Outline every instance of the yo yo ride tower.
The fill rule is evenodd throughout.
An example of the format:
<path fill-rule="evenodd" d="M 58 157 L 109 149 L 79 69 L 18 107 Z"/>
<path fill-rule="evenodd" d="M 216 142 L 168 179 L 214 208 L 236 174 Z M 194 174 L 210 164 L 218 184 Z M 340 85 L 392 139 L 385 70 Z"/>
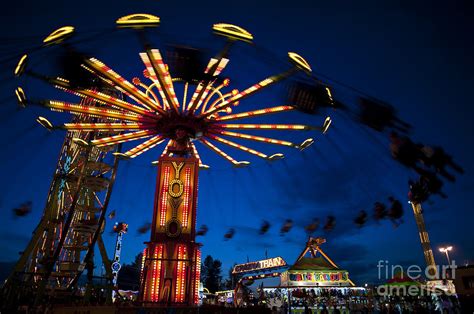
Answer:
<path fill-rule="evenodd" d="M 197 158 L 188 156 L 188 146 L 185 141 L 184 147 L 174 140 L 167 153 L 160 157 L 158 164 L 158 171 L 155 195 L 151 237 L 144 252 L 142 275 L 142 285 L 140 293 L 141 301 L 146 304 L 176 305 L 191 306 L 198 303 L 198 291 L 200 279 L 200 253 L 199 246 L 195 241 L 196 207 L 199 162 Z"/>

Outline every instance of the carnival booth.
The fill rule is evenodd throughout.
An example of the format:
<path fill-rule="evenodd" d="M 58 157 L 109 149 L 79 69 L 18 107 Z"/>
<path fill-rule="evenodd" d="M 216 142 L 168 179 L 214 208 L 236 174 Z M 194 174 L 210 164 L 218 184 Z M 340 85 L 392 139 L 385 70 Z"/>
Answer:
<path fill-rule="evenodd" d="M 304 312 L 310 310 L 314 313 L 318 313 L 327 309 L 330 313 L 337 310 L 342 313 L 347 313 L 370 308 L 367 297 L 367 289 L 360 287 L 356 287 L 354 283 L 350 279 L 348 271 L 340 268 L 326 255 L 319 246 L 327 241 L 322 238 L 310 238 L 307 243 L 305 248 L 297 259 L 295 263 L 280 275 L 280 285 L 276 287 L 263 288 L 267 305 L 271 308 L 291 307 L 292 313 Z"/>

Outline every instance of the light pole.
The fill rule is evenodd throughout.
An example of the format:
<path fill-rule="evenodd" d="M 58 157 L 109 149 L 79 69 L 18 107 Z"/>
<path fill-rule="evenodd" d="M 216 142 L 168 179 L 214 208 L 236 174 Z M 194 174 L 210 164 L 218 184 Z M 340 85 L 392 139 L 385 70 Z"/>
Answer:
<path fill-rule="evenodd" d="M 449 253 L 447 253 L 453 249 L 452 245 L 447 247 L 440 247 L 439 250 L 440 252 L 445 253 L 447 258 L 448 264 L 449 265 L 451 264 L 450 261 Z"/>

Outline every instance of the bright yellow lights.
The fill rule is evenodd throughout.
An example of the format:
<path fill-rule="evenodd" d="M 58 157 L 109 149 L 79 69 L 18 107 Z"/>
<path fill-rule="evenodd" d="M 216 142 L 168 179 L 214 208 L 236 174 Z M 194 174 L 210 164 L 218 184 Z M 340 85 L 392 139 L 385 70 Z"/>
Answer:
<path fill-rule="evenodd" d="M 128 159 L 131 158 L 127 155 L 123 153 L 119 152 L 113 152 L 115 153 L 111 153 L 115 156 L 122 159 Z"/>
<path fill-rule="evenodd" d="M 74 143 L 77 145 L 86 147 L 89 146 L 89 143 L 86 141 L 80 138 L 73 138 L 72 141 Z"/>
<path fill-rule="evenodd" d="M 308 138 L 299 145 L 299 148 L 301 151 L 312 145 L 314 143 L 314 139 L 310 138 Z"/>
<path fill-rule="evenodd" d="M 60 42 L 70 35 L 74 32 L 74 27 L 72 26 L 65 26 L 56 30 L 46 37 L 43 41 L 44 44 L 55 44 Z"/>
<path fill-rule="evenodd" d="M 291 142 L 269 138 L 264 137 L 245 134 L 226 131 L 221 131 L 220 134 L 234 137 L 257 141 L 267 143 L 292 147 L 298 148 L 301 147 Z"/>
<path fill-rule="evenodd" d="M 332 123 L 332 119 L 328 116 L 325 120 L 323 124 L 322 131 L 323 134 L 327 134 L 326 133 Z"/>
<path fill-rule="evenodd" d="M 41 116 L 39 116 L 36 120 L 37 122 L 48 130 L 50 131 L 54 128 L 53 127 L 52 123 L 45 118 Z"/>
<path fill-rule="evenodd" d="M 220 124 L 219 126 L 226 129 L 259 129 L 280 130 L 310 130 L 315 128 L 307 125 L 298 125 L 276 124 Z"/>
<path fill-rule="evenodd" d="M 236 160 L 218 147 L 221 143 L 268 160 L 277 160 L 285 157 L 280 153 L 269 155 L 234 142 L 231 137 L 297 148 L 303 150 L 315 141 L 309 138 L 300 144 L 282 140 L 240 133 L 240 130 L 266 130 L 270 131 L 283 130 L 318 130 L 325 134 L 332 123 L 331 117 L 327 117 L 323 124 L 316 126 L 297 124 L 256 124 L 252 123 L 228 124 L 236 120 L 295 110 L 293 106 L 285 105 L 235 113 L 239 109 L 237 105 L 245 98 L 300 71 L 311 72 L 311 68 L 307 61 L 295 52 L 287 52 L 292 66 L 284 72 L 267 77 L 243 89 L 238 90 L 231 87 L 229 78 L 221 77 L 222 72 L 229 62 L 227 51 L 234 41 L 253 41 L 253 34 L 234 24 L 218 23 L 212 26 L 214 32 L 227 38 L 229 44 L 218 54 L 210 60 L 204 71 L 205 79 L 196 80 L 192 83 L 171 76 L 170 70 L 158 49 L 147 47 L 145 52 L 138 54 L 146 67 L 142 74 L 153 83 L 146 84 L 136 77 L 129 81 L 99 60 L 93 57 L 83 60 L 81 66 L 116 90 L 110 93 L 92 88 L 79 87 L 60 77 L 43 79 L 59 89 L 80 97 L 80 103 L 51 100 L 40 101 L 39 104 L 53 111 L 71 113 L 77 116 L 94 118 L 95 123 L 67 123 L 60 127 L 56 127 L 43 118 L 38 118 L 38 122 L 49 130 L 59 128 L 76 132 L 98 132 L 97 137 L 91 139 L 87 145 L 100 147 L 118 144 L 134 140 L 144 140 L 133 148 L 123 153 L 115 153 L 117 157 L 133 158 L 164 142 L 165 138 L 169 140 L 161 156 L 172 156 L 177 154 L 173 148 L 176 143 L 168 129 L 174 129 L 178 126 L 192 124 L 195 129 L 195 138 L 216 153 L 238 167 L 247 166 L 249 162 Z M 123 16 L 116 20 L 116 26 L 139 29 L 160 24 L 160 17 L 151 14 L 139 13 Z M 44 40 L 44 44 L 57 44 L 75 32 L 74 26 L 64 26 L 54 31 Z M 20 76 L 25 70 L 28 57 L 25 53 L 20 59 L 14 71 L 15 76 Z M 23 88 L 19 87 L 14 91 L 20 107 L 27 105 L 27 99 Z M 174 81 L 184 82 L 184 96 L 179 101 L 174 88 Z M 200 169 L 209 169 L 208 165 L 204 165 L 193 143 L 187 142 L 188 147 L 192 147 L 192 155 L 198 159 Z M 328 98 L 333 102 L 331 91 L 326 85 L 321 85 Z M 188 103 L 188 89 L 193 88 L 194 82 L 196 84 Z M 220 91 L 225 87 L 229 88 L 227 92 Z M 130 100 L 121 97 L 128 96 Z"/>
<path fill-rule="evenodd" d="M 64 123 L 63 128 L 67 130 L 71 130 L 94 131 L 119 131 L 139 129 L 147 126 L 139 123 L 131 123 L 127 124 L 121 123 Z"/>
<path fill-rule="evenodd" d="M 160 18 L 157 16 L 149 14 L 140 13 L 138 14 L 133 14 L 125 16 L 122 17 L 116 20 L 116 24 L 118 27 L 129 28 L 157 27 L 160 23 Z"/>
<path fill-rule="evenodd" d="M 100 61 L 94 58 L 89 58 L 91 59 L 86 60 L 87 65 L 90 66 L 93 71 L 100 76 L 104 76 L 114 84 L 116 88 L 122 91 L 136 101 L 141 104 L 146 108 L 152 108 L 160 114 L 164 115 L 168 114 L 161 108 L 150 98 L 146 94 L 140 90 L 134 85 L 125 79 L 117 73 Z"/>
<path fill-rule="evenodd" d="M 306 60 L 302 57 L 294 52 L 288 52 L 288 56 L 293 63 L 298 67 L 303 70 L 310 72 L 312 71 L 311 67 L 310 66 Z"/>
<path fill-rule="evenodd" d="M 331 91 L 329 88 L 330 87 L 325 87 L 325 89 L 329 98 L 331 102 L 332 104 L 334 100 L 333 99 Z"/>
<path fill-rule="evenodd" d="M 132 132 L 134 133 L 121 134 L 103 138 L 97 139 L 91 141 L 93 145 L 96 145 L 100 147 L 102 146 L 106 146 L 113 145 L 121 143 L 128 141 L 140 139 L 151 136 L 155 133 L 155 131 L 149 130 L 140 130 L 142 131 Z"/>
<path fill-rule="evenodd" d="M 68 103 L 60 101 L 56 101 L 50 100 L 43 104 L 53 110 L 58 111 L 64 111 L 74 113 L 82 113 L 95 116 L 105 117 L 113 119 L 120 119 L 126 121 L 139 121 L 141 120 L 140 116 L 128 114 L 121 111 L 114 110 L 97 107 L 86 106 Z"/>
<path fill-rule="evenodd" d="M 155 136 L 140 144 L 135 147 L 124 153 L 128 158 L 134 158 L 149 150 L 162 143 L 165 141 L 162 136 L 158 135 Z"/>
<path fill-rule="evenodd" d="M 276 153 L 272 155 L 267 158 L 267 159 L 271 161 L 276 160 L 282 159 L 284 158 L 284 154 L 280 153 Z"/>
<path fill-rule="evenodd" d="M 255 150 L 251 149 L 247 147 L 233 142 L 223 138 L 217 136 L 211 135 L 209 135 L 209 137 L 215 140 L 230 146 L 244 151 L 266 159 L 268 157 L 267 155 Z"/>
<path fill-rule="evenodd" d="M 121 109 L 127 110 L 133 113 L 145 115 L 152 118 L 156 117 L 156 115 L 151 113 L 145 109 L 141 107 L 131 104 L 125 101 L 120 99 L 100 92 L 87 89 L 77 88 L 72 92 L 70 85 L 68 81 L 61 78 L 58 78 L 50 81 L 54 82 L 56 87 L 60 89 L 65 89 L 65 90 L 83 98 L 89 97 L 94 99 L 100 103 L 105 104 L 111 104 Z"/>
<path fill-rule="evenodd" d="M 233 39 L 245 41 L 250 42 L 253 40 L 253 36 L 251 33 L 244 29 L 238 26 L 232 24 L 222 23 L 217 23 L 219 24 L 214 24 L 212 28 L 217 34 L 223 35 Z"/>
<path fill-rule="evenodd" d="M 275 107 L 263 109 L 262 109 L 246 112 L 228 115 L 216 118 L 216 120 L 220 121 L 229 120 L 235 120 L 244 118 L 248 117 L 252 117 L 269 114 L 281 112 L 285 111 L 289 111 L 295 109 L 291 106 L 279 106 Z"/>
<path fill-rule="evenodd" d="M 193 156 L 197 158 L 199 163 L 199 169 L 203 170 L 207 170 L 210 169 L 210 166 L 203 163 L 197 150 L 195 145 L 191 140 L 190 145 L 193 152 Z"/>
<path fill-rule="evenodd" d="M 26 96 L 22 88 L 20 87 L 19 87 L 15 90 L 16 98 L 17 96 L 18 103 L 21 107 L 25 107 L 26 105 Z"/>
<path fill-rule="evenodd" d="M 245 161 L 240 161 L 238 162 L 234 165 L 236 168 L 240 168 L 245 167 L 251 164 L 249 163 L 251 162 Z"/>
<path fill-rule="evenodd" d="M 229 155 L 224 152 L 220 149 L 207 140 L 203 138 L 200 138 L 199 141 L 204 144 L 212 150 L 230 162 L 235 165 L 239 164 L 239 162 L 234 159 Z"/>
<path fill-rule="evenodd" d="M 20 59 L 14 71 L 14 75 L 18 77 L 19 76 L 24 72 L 25 66 L 26 66 L 27 54 L 24 54 Z"/>

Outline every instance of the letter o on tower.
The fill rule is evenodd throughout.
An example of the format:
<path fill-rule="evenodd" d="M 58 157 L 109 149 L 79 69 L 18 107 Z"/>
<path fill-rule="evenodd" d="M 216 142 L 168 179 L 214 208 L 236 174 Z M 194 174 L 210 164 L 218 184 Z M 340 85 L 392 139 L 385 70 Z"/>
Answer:
<path fill-rule="evenodd" d="M 181 196 L 183 193 L 184 189 L 182 181 L 178 179 L 173 179 L 169 184 L 168 192 L 170 196 L 174 197 L 172 198 L 177 198 Z M 178 185 L 179 189 L 178 192 L 175 192 L 174 189 L 175 185 Z"/>

